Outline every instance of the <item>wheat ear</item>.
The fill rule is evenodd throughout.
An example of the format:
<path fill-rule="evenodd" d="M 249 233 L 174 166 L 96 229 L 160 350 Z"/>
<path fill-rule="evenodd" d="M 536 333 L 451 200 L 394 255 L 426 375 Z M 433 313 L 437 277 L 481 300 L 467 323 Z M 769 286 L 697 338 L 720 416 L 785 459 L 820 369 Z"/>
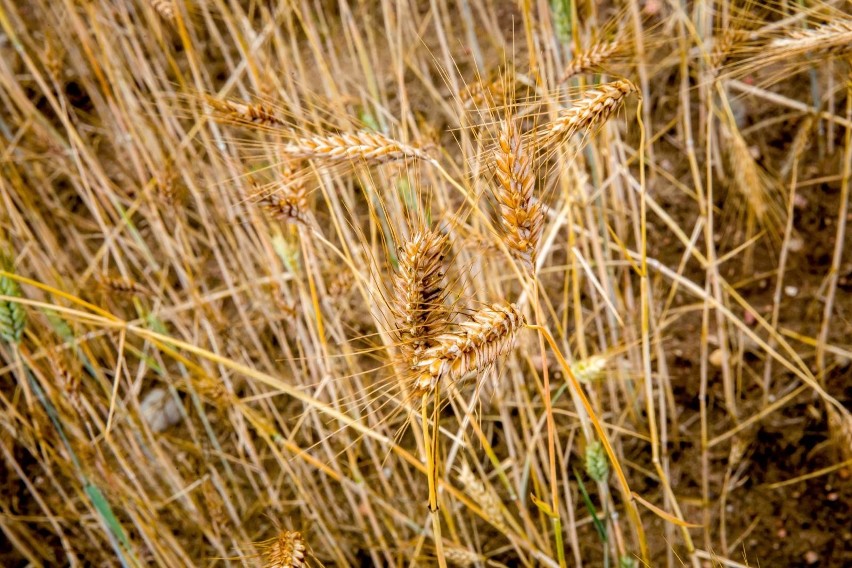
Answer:
<path fill-rule="evenodd" d="M 485 485 L 474 473 L 466 462 L 462 464 L 461 471 L 458 478 L 465 491 L 482 509 L 488 521 L 496 528 L 504 533 L 508 533 L 508 528 L 505 522 L 499 498 L 494 492 L 488 489 Z"/>
<path fill-rule="evenodd" d="M 393 278 L 394 298 L 391 306 L 403 352 L 409 364 L 413 364 L 422 351 L 428 347 L 433 337 L 445 328 L 448 317 L 448 313 L 443 303 L 445 291 L 443 285 L 444 272 L 443 263 L 446 253 L 448 240 L 446 236 L 433 230 L 418 232 L 398 249 L 398 268 Z"/>
<path fill-rule="evenodd" d="M 533 196 L 535 177 L 532 170 L 532 156 L 513 122 L 509 118 L 503 122 L 495 158 L 498 187 L 494 192 L 499 205 L 505 241 L 510 251 L 531 271 L 534 267 L 536 254 L 544 223 L 544 213 L 540 203 Z"/>
<path fill-rule="evenodd" d="M 218 118 L 224 122 L 231 122 L 242 125 L 256 125 L 271 127 L 281 127 L 286 125 L 285 121 L 278 117 L 273 109 L 262 103 L 256 103 L 238 102 L 227 100 L 221 100 L 209 97 L 206 100 L 211 109 L 218 113 Z"/>
<path fill-rule="evenodd" d="M 632 82 L 625 80 L 619 80 L 601 85 L 587 91 L 584 97 L 568 109 L 564 111 L 553 121 L 534 131 L 540 137 L 539 144 L 546 149 L 553 143 L 561 143 L 568 139 L 574 134 L 581 131 L 593 131 L 597 129 L 622 107 L 627 96 L 636 91 L 636 87 Z"/>
<path fill-rule="evenodd" d="M 303 179 L 297 175 L 289 164 L 285 162 L 283 166 L 283 180 L 281 184 L 275 184 L 274 189 L 262 188 L 253 183 L 254 191 L 249 197 L 259 205 L 273 218 L 283 223 L 291 223 L 302 224 L 306 226 L 312 226 L 313 220 L 308 200 L 308 191 Z"/>
<path fill-rule="evenodd" d="M 577 52 L 564 70 L 559 80 L 563 82 L 577 75 L 590 72 L 599 69 L 605 61 L 611 58 L 618 50 L 621 46 L 619 40 L 614 40 L 606 42 L 600 42 L 592 46 L 589 50 Z"/>
<path fill-rule="evenodd" d="M 525 323 L 525 317 L 514 304 L 494 304 L 475 313 L 470 321 L 460 323 L 460 332 L 440 334 L 435 339 L 435 344 L 424 351 L 415 365 L 416 378 L 415 391 L 421 394 L 432 391 L 441 380 L 458 380 L 468 373 L 481 370 L 492 364 L 500 357 L 512 349 L 517 332 Z"/>
<path fill-rule="evenodd" d="M 7 300 L 0 300 L 0 337 L 11 343 L 19 343 L 26 326 L 27 316 L 21 304 L 15 301 Z M 0 279 L 0 295 L 10 297 L 20 297 L 21 293 L 18 283 L 14 280 L 3 275 Z M 0 268 L 5 268 L 5 264 L 0 263 Z"/>
<path fill-rule="evenodd" d="M 164 20 L 171 21 L 175 20 L 175 14 L 173 0 L 149 0 L 149 2 L 152 7 Z"/>
<path fill-rule="evenodd" d="M 768 45 L 770 53 L 759 56 L 764 59 L 773 55 L 786 58 L 801 53 L 809 53 L 829 57 L 839 56 L 852 53 L 852 21 L 838 20 L 814 28 L 802 30 L 796 30 L 789 32 L 786 36 L 773 39 Z"/>
<path fill-rule="evenodd" d="M 411 159 L 418 159 L 429 160 L 428 156 L 422 149 L 396 141 L 378 132 L 358 131 L 360 132 L 325 135 L 318 135 L 301 138 L 285 144 L 280 148 L 281 152 L 292 158 L 314 159 L 331 163 L 351 162 L 362 160 L 368 163 L 376 164 Z"/>
<path fill-rule="evenodd" d="M 266 560 L 264 568 L 299 568 L 305 565 L 305 560 L 307 549 L 306 545 L 300 532 L 295 531 L 283 530 L 268 546 L 265 554 Z"/>

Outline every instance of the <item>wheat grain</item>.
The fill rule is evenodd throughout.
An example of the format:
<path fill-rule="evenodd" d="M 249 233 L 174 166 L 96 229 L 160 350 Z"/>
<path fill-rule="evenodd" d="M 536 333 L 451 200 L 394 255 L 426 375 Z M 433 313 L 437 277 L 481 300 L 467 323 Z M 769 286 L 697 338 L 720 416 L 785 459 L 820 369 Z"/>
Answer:
<path fill-rule="evenodd" d="M 511 120 L 507 119 L 503 122 L 495 158 L 496 166 L 496 175 L 499 185 L 495 193 L 500 209 L 502 225 L 505 231 L 504 237 L 509 250 L 531 271 L 534 267 L 537 250 L 544 223 L 544 215 L 541 205 L 533 196 L 535 180 L 532 170 L 532 158 L 519 132 Z"/>
<path fill-rule="evenodd" d="M 484 369 L 513 348 L 516 333 L 525 323 L 524 316 L 514 304 L 495 304 L 475 312 L 471 320 L 460 324 L 461 330 L 456 333 L 447 333 L 439 335 L 435 338 L 435 345 L 425 350 L 414 366 L 416 375 L 415 390 L 419 393 L 430 392 L 442 380 L 458 380 L 468 373 Z"/>
<path fill-rule="evenodd" d="M 360 131 L 358 132 L 327 135 L 318 135 L 297 139 L 281 146 L 280 151 L 292 158 L 314 159 L 331 163 L 362 161 L 373 164 L 378 164 L 409 159 L 429 160 L 428 156 L 422 149 L 396 141 L 378 132 Z"/>
<path fill-rule="evenodd" d="M 398 268 L 394 276 L 394 300 L 391 307 L 396 320 L 397 332 L 408 363 L 414 364 L 417 357 L 430 343 L 432 338 L 446 326 L 447 318 L 447 311 L 443 304 L 444 296 L 443 280 L 444 276 L 443 261 L 446 254 L 448 240 L 446 236 L 433 230 L 427 230 L 418 233 L 398 248 Z"/>

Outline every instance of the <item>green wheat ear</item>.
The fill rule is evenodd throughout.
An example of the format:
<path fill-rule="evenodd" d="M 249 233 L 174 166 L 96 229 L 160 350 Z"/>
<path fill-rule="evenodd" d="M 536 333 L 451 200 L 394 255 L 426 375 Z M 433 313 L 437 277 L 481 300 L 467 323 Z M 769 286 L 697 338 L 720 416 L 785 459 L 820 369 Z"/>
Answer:
<path fill-rule="evenodd" d="M 636 568 L 637 564 L 635 558 L 627 555 L 623 555 L 619 560 L 619 568 Z"/>
<path fill-rule="evenodd" d="M 604 481 L 607 478 L 609 470 L 607 458 L 602 444 L 598 441 L 594 441 L 587 445 L 585 453 L 585 467 L 587 472 L 592 479 L 598 482 Z"/>
<path fill-rule="evenodd" d="M 0 337 L 11 343 L 19 343 L 26 325 L 26 313 L 19 302 L 7 300 L 0 300 Z M 0 278 L 0 296 L 17 297 L 21 297 L 21 292 L 17 282 L 5 275 Z M 4 270 L 11 271 L 11 268 L 8 262 L 4 260 L 0 265 Z"/>

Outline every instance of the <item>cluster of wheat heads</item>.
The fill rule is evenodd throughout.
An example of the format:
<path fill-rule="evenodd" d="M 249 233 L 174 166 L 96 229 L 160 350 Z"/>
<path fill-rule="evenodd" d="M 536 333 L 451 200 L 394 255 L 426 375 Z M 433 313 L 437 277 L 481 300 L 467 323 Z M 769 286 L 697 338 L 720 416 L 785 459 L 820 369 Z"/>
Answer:
<path fill-rule="evenodd" d="M 842 527 L 835 507 L 847 494 L 836 482 L 848 467 L 851 418 L 844 404 L 844 359 L 850 356 L 846 310 L 849 172 L 848 2 L 748 3 L 410 1 L 406 2 L 249 2 L 0 0 L 0 521 L 0 565 L 241 565 L 680 566 L 792 563 L 803 555 L 777 540 L 776 509 L 795 534 L 794 495 L 838 494 L 838 500 L 808 501 L 825 526 Z M 808 435 L 789 456 L 768 443 L 798 433 Z M 840 538 L 810 544 L 829 566 Z M 805 222 L 825 227 L 802 246 Z"/>

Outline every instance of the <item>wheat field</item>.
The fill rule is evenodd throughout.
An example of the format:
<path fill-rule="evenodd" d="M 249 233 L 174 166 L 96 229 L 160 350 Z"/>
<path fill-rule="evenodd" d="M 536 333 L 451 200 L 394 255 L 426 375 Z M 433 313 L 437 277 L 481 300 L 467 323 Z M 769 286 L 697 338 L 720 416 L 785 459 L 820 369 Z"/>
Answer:
<path fill-rule="evenodd" d="M 847 0 L 665 2 L 656 0 L 0 0 L 0 566 L 73 566 L 426 566 L 665 567 L 849 566 L 852 562 L 852 217 L 852 3 Z"/>

